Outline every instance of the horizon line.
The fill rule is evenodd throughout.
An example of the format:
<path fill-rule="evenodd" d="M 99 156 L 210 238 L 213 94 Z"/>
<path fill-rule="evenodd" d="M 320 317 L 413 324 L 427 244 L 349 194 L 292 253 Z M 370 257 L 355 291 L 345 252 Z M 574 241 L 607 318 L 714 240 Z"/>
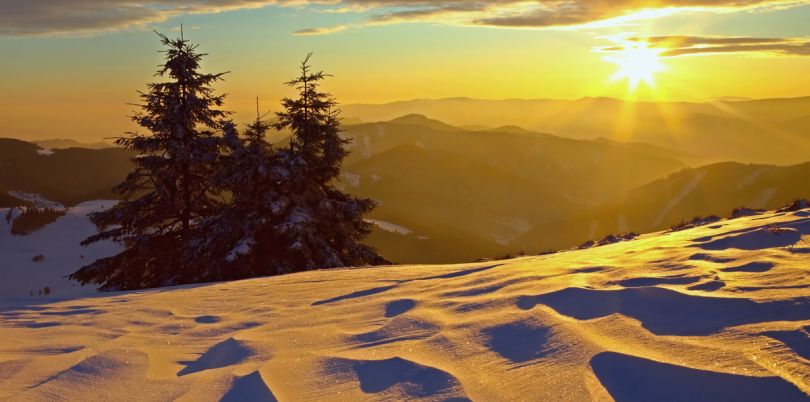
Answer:
<path fill-rule="evenodd" d="M 397 103 L 401 103 L 423 101 L 442 101 L 457 100 L 490 101 L 494 102 L 501 101 L 566 101 L 571 102 L 594 99 L 613 100 L 624 102 L 645 103 L 674 103 L 703 104 L 719 102 L 734 103 L 740 103 L 762 101 L 785 100 L 796 100 L 810 98 L 810 94 L 801 96 L 783 97 L 776 96 L 772 97 L 755 98 L 738 96 L 725 96 L 711 97 L 704 100 L 658 100 L 636 99 L 629 99 L 607 96 L 586 96 L 574 98 L 523 98 L 519 97 L 497 98 L 482 98 L 466 96 L 454 96 L 430 98 L 415 98 L 394 100 L 379 102 L 350 102 L 340 104 L 343 106 L 365 106 L 388 105 Z"/>

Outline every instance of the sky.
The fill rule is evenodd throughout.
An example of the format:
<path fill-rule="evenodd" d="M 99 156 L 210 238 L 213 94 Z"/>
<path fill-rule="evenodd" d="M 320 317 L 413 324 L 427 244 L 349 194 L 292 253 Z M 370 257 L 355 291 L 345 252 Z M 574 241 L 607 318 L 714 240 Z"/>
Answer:
<path fill-rule="evenodd" d="M 185 38 L 200 44 L 200 50 L 209 54 L 202 65 L 208 72 L 229 72 L 217 89 L 228 94 L 226 108 L 235 112 L 236 121 L 249 121 L 255 114 L 255 99 L 259 96 L 263 111 L 276 111 L 279 99 L 291 93 L 282 84 L 295 75 L 298 63 L 311 51 L 313 66 L 333 75 L 324 86 L 342 103 L 378 103 L 419 98 L 468 97 L 494 99 L 519 98 L 573 99 L 592 96 L 665 101 L 703 101 L 720 97 L 768 98 L 810 96 L 810 1 L 776 0 L 492 0 L 488 1 L 358 0 L 146 0 L 0 0 L 0 136 L 29 139 L 66 138 L 91 141 L 117 136 L 132 127 L 128 117 L 146 83 L 155 80 L 154 73 L 161 60 L 160 43 L 153 30 L 177 36 L 182 23 Z"/>

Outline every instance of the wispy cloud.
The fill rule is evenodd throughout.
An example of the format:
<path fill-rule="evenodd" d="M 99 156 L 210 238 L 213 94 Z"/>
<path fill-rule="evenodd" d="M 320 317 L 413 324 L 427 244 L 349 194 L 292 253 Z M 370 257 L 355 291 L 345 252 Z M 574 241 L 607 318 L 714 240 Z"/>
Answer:
<path fill-rule="evenodd" d="M 288 5 L 302 4 L 302 1 L 290 0 L 148 0 L 142 1 L 120 0 L 0 0 L 0 36 L 33 36 L 80 35 L 142 27 L 161 22 L 180 15 L 217 13 L 231 10 L 262 7 L 273 4 Z M 311 0 L 304 3 L 316 3 Z"/>
<path fill-rule="evenodd" d="M 569 28 L 598 26 L 613 23 L 624 24 L 630 21 L 654 18 L 679 12 L 710 11 L 717 12 L 766 11 L 810 4 L 809 0 L 539 0 L 441 1 L 401 0 L 340 0 L 340 4 L 351 10 L 353 6 L 372 11 L 372 16 L 356 24 L 362 26 L 411 22 L 426 22 L 447 24 L 513 28 Z"/>
<path fill-rule="evenodd" d="M 660 10 L 671 12 L 696 10 L 733 11 L 759 9 L 766 10 L 810 4 L 810 0 L 487 0 L 454 0 L 438 1 L 416 0 L 141 0 L 0 0 L 0 36 L 66 35 L 86 34 L 143 27 L 181 15 L 214 13 L 247 8 L 257 8 L 272 5 L 296 7 L 317 5 L 319 11 L 364 13 L 357 23 L 331 26 L 312 26 L 294 33 L 304 35 L 310 35 L 335 33 L 351 27 L 412 22 L 430 22 L 443 24 L 500 27 L 539 28 L 585 26 L 615 19 L 622 20 L 634 15 L 648 18 L 663 15 Z"/>
<path fill-rule="evenodd" d="M 804 37 L 793 38 L 769 37 L 710 36 L 656 36 L 654 37 L 625 37 L 613 38 L 614 45 L 597 48 L 596 51 L 606 53 L 622 52 L 627 44 L 646 43 L 649 47 L 661 49 L 660 57 L 673 57 L 733 53 L 767 55 L 796 56 L 810 56 L 810 38 Z"/>
<path fill-rule="evenodd" d="M 310 28 L 298 30 L 293 32 L 294 35 L 309 36 L 325 35 L 343 31 L 350 27 L 347 25 L 334 25 L 336 26 L 324 27 L 320 27 Z"/>

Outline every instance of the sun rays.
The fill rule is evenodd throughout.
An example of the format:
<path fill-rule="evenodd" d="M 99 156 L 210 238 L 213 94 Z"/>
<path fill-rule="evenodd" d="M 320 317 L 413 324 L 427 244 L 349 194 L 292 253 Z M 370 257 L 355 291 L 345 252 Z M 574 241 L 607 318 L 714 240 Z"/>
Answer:
<path fill-rule="evenodd" d="M 624 44 L 622 49 L 604 57 L 604 60 L 616 64 L 618 68 L 617 72 L 611 77 L 611 81 L 627 80 L 630 90 L 634 92 L 642 83 L 652 88 L 656 87 L 655 78 L 655 74 L 666 69 L 661 60 L 661 53 L 666 49 L 650 47 L 646 42 L 632 42 Z"/>

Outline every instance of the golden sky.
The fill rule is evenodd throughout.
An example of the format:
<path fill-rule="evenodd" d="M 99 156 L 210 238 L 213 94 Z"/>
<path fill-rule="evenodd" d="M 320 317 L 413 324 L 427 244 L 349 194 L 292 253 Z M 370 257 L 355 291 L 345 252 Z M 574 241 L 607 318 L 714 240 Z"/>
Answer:
<path fill-rule="evenodd" d="M 376 103 L 417 98 L 467 97 L 482 98 L 572 98 L 603 96 L 633 99 L 701 101 L 726 96 L 757 98 L 810 96 L 810 1 L 728 0 L 541 0 L 453 1 L 389 0 L 288 0 L 147 0 L 42 0 L 34 2 L 0 2 L 0 136 L 36 139 L 60 137 L 90 140 L 112 137 L 131 127 L 126 115 L 160 62 L 159 43 L 153 29 L 177 35 L 177 26 L 184 24 L 186 37 L 201 44 L 201 50 L 210 54 L 203 65 L 210 71 L 231 71 L 219 88 L 229 94 L 227 108 L 236 112 L 237 121 L 250 120 L 257 95 L 271 111 L 287 92 L 281 83 L 291 77 L 299 60 L 312 50 L 314 65 L 334 75 L 326 86 L 342 103 Z"/>

